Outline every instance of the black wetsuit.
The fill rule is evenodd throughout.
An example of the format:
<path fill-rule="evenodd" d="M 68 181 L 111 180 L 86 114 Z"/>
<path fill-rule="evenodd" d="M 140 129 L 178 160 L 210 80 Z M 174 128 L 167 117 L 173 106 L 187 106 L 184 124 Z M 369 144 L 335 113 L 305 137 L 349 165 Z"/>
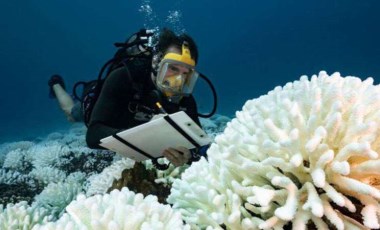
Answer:
<path fill-rule="evenodd" d="M 92 112 L 91 117 L 86 136 L 87 145 L 91 148 L 102 148 L 99 144 L 101 139 L 108 136 L 116 133 L 122 130 L 130 128 L 149 121 L 154 113 L 159 113 L 153 104 L 158 100 L 150 94 L 156 88 L 151 79 L 150 60 L 129 62 L 126 67 L 122 67 L 115 70 L 107 77 L 104 84 L 99 98 L 96 103 Z M 200 124 L 197 112 L 196 102 L 192 96 L 182 98 L 179 104 L 171 103 L 165 99 L 162 99 L 161 102 L 166 112 L 171 113 L 177 112 L 181 110 L 185 111 L 199 126 Z"/>

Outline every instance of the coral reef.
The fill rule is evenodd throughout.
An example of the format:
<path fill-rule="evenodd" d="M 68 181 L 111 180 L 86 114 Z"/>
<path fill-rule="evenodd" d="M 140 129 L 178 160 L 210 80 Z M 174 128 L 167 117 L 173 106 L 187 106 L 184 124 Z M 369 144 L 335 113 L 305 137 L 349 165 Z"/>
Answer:
<path fill-rule="evenodd" d="M 267 94 L 257 99 L 247 101 L 242 110 L 236 113 L 236 118 L 229 122 L 223 134 L 216 137 L 208 152 L 208 161 L 203 159 L 193 165 L 182 174 L 182 180 L 175 180 L 168 200 L 176 210 L 180 210 L 185 221 L 195 228 L 226 229 L 304 229 L 308 228 L 329 229 L 354 229 L 379 228 L 380 172 L 380 160 L 378 154 L 380 150 L 380 87 L 373 85 L 373 79 L 369 78 L 363 81 L 358 78 L 349 76 L 344 78 L 337 72 L 329 76 L 323 71 L 309 79 L 303 75 L 300 80 L 275 89 Z"/>
<path fill-rule="evenodd" d="M 233 120 L 223 116 L 215 116 L 211 119 L 201 119 L 202 125 L 208 134 L 215 139 L 208 152 L 208 160 L 203 158 L 189 167 L 170 167 L 165 171 L 154 170 L 151 162 L 137 163 L 129 159 L 120 158 L 107 151 L 95 151 L 84 147 L 85 126 L 77 126 L 68 134 L 54 133 L 39 142 L 26 142 L 12 143 L 0 146 L 0 191 L 2 198 L 0 208 L 0 229 L 124 229 L 231 229 L 379 229 L 380 201 L 380 160 L 378 154 L 380 146 L 380 86 L 374 86 L 371 78 L 364 81 L 350 76 L 344 78 L 338 73 L 329 76 L 323 71 L 309 79 L 303 75 L 300 80 L 275 89 L 264 96 L 247 102 Z M 167 201 L 174 206 L 163 205 L 171 187 L 171 193 Z"/>
<path fill-rule="evenodd" d="M 85 180 L 83 179 L 100 172 L 112 162 L 115 154 L 107 151 L 92 150 L 85 147 L 84 137 L 85 129 L 75 128 L 68 134 L 64 134 L 55 133 L 48 136 L 47 139 L 42 139 L 38 142 L 24 142 L 7 143 L 0 146 L 0 153 L 2 156 L 0 174 L 0 204 L 9 207 L 7 205 L 25 202 L 31 206 L 45 207 L 45 211 L 54 218 L 58 218 L 67 205 L 74 199 L 79 192 L 83 192 L 83 184 Z M 82 180 L 77 176 L 82 174 Z M 24 207 L 17 205 L 13 207 Z"/>
<path fill-rule="evenodd" d="M 48 230 L 52 229 L 57 230 L 69 229 L 73 230 L 78 229 L 92 229 L 96 230 L 109 229 L 147 229 L 190 229 L 188 225 L 184 225 L 180 213 L 175 211 L 168 205 L 160 204 L 155 196 L 150 195 L 144 198 L 142 194 L 136 194 L 130 191 L 126 187 L 121 190 L 113 190 L 110 194 L 102 195 L 97 195 L 87 198 L 83 194 L 78 196 L 76 200 L 66 207 L 67 212 L 58 221 L 34 226 L 33 230 Z"/>
<path fill-rule="evenodd" d="M 130 200 L 141 201 L 143 197 L 142 193 L 137 195 L 124 189 L 120 192 L 114 188 L 120 188 L 126 185 L 130 186 L 137 191 L 143 191 L 147 196 L 142 203 L 127 204 L 129 210 L 143 210 L 148 211 L 149 215 L 142 216 L 142 212 L 136 212 L 136 216 L 129 213 L 114 212 L 120 216 L 129 216 L 128 229 L 138 228 L 155 229 L 188 229 L 189 226 L 184 225 L 179 213 L 173 212 L 169 206 L 157 203 L 158 198 L 163 204 L 169 192 L 170 184 L 189 166 L 177 167 L 170 165 L 168 169 L 163 171 L 155 170 L 150 160 L 146 161 L 134 168 L 135 164 L 133 160 L 120 157 L 108 151 L 100 151 L 88 149 L 84 141 L 85 127 L 75 125 L 68 134 L 64 134 L 56 132 L 51 134 L 46 138 L 40 138 L 34 142 L 21 142 L 7 143 L 0 146 L 0 195 L 0 229 L 31 229 L 38 224 L 36 228 L 49 229 L 60 229 L 61 225 L 68 229 L 74 229 L 82 225 L 72 219 L 71 212 L 65 213 L 66 208 L 75 198 L 77 194 L 85 192 L 88 199 L 81 195 L 79 199 L 88 203 L 98 200 L 104 199 L 103 207 L 108 210 L 112 209 L 113 205 L 108 199 L 110 195 L 106 193 L 108 189 L 113 197 L 130 197 Z M 222 118 L 218 125 L 203 119 L 202 122 L 207 131 L 212 132 L 222 129 Z M 103 223 L 113 227 L 116 216 L 107 216 L 111 219 L 103 219 Z M 153 192 L 158 196 L 147 195 Z M 140 183 L 143 179 L 148 183 Z M 147 188 L 142 185 L 150 184 Z M 45 226 L 48 221 L 57 221 L 51 222 Z M 122 177 L 123 171 L 126 176 Z M 135 225 L 130 226 L 132 221 Z M 210 134 L 215 136 L 215 132 Z M 92 208 L 96 209 L 97 205 Z"/>

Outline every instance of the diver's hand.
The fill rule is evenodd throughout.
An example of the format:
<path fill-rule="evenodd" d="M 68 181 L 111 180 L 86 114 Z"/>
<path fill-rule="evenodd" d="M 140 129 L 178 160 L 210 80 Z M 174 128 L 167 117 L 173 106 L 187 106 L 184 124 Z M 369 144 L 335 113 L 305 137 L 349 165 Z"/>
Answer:
<path fill-rule="evenodd" d="M 159 114 L 156 114 L 152 117 L 150 121 L 152 121 L 159 118 L 163 117 L 167 114 L 161 114 L 163 113 Z"/>
<path fill-rule="evenodd" d="M 188 162 L 191 157 L 191 151 L 184 147 L 178 147 L 176 148 L 169 148 L 165 150 L 164 149 L 163 156 L 165 156 L 173 165 L 177 166 L 175 167 L 181 166 Z"/>

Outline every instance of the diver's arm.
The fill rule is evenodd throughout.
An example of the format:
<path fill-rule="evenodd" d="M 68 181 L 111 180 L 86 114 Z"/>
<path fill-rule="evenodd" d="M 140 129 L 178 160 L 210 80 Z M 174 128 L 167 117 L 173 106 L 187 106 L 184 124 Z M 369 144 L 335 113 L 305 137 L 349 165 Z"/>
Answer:
<path fill-rule="evenodd" d="M 89 125 L 86 135 L 86 141 L 89 148 L 98 149 L 105 149 L 99 145 L 101 139 L 114 134 L 118 132 L 119 130 L 106 125 L 102 124 L 99 122 L 93 122 L 95 123 Z"/>
<path fill-rule="evenodd" d="M 127 80 L 130 79 L 126 76 L 128 73 L 126 69 L 119 69 L 121 70 L 116 70 L 109 75 L 105 81 L 99 97 L 94 106 L 86 136 L 86 141 L 89 148 L 102 148 L 99 144 L 101 139 L 114 134 L 122 130 L 125 122 L 120 120 L 122 116 L 121 116 L 127 108 L 128 104 L 128 92 L 130 92 L 131 87 Z"/>

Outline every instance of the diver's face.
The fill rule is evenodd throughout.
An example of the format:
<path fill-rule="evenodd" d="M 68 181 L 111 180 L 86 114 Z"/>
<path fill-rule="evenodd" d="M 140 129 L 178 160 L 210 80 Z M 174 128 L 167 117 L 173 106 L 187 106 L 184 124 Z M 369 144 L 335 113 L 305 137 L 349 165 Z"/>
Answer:
<path fill-rule="evenodd" d="M 183 75 L 185 76 L 189 74 L 190 73 L 190 69 L 187 67 L 183 66 L 179 64 L 171 64 L 168 69 L 166 76 L 167 74 L 167 76 L 171 74 L 172 75 Z M 165 53 L 164 57 L 167 53 L 172 53 L 181 54 L 181 50 L 178 47 L 174 46 L 170 46 Z"/>
<path fill-rule="evenodd" d="M 162 86 L 168 90 L 174 92 L 181 92 L 184 85 L 188 80 L 191 70 L 187 67 L 180 65 L 182 64 L 178 64 L 170 63 L 172 64 L 167 64 L 167 70 L 164 77 L 162 82 Z"/>
<path fill-rule="evenodd" d="M 177 47 L 173 45 L 171 46 L 169 46 L 169 47 L 164 54 L 153 57 L 152 63 L 152 67 L 154 68 L 159 66 L 160 63 L 159 62 L 160 57 L 164 57 L 166 54 L 171 53 L 181 54 L 181 50 Z M 182 73 L 186 74 L 186 71 L 191 71 L 187 68 L 179 65 L 175 66 L 172 67 L 174 68 L 171 68 L 173 74 L 176 72 L 178 72 L 178 74 L 182 74 Z"/>
<path fill-rule="evenodd" d="M 187 80 L 192 71 L 189 67 L 182 65 L 178 63 L 171 63 L 167 65 L 167 70 L 164 77 L 163 85 L 168 88 L 170 88 L 175 91 L 179 91 Z M 174 46 L 170 46 L 166 53 L 174 53 L 181 54 L 181 51 L 176 47 Z"/>
<path fill-rule="evenodd" d="M 173 76 L 179 76 L 177 75 L 188 76 L 190 74 L 191 70 L 187 67 L 184 66 L 180 64 L 169 64 L 168 67 L 167 71 L 165 75 L 165 79 L 166 78 Z"/>

